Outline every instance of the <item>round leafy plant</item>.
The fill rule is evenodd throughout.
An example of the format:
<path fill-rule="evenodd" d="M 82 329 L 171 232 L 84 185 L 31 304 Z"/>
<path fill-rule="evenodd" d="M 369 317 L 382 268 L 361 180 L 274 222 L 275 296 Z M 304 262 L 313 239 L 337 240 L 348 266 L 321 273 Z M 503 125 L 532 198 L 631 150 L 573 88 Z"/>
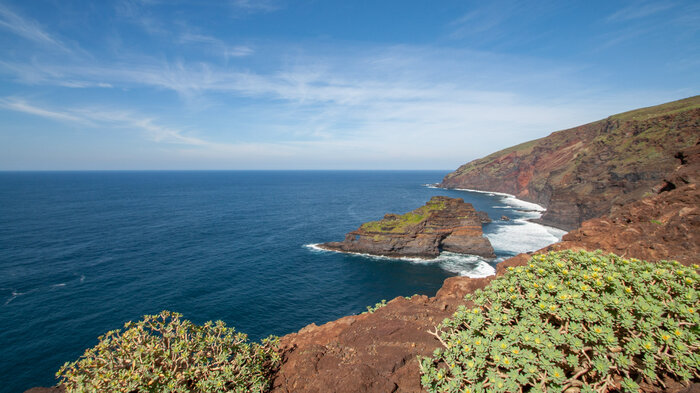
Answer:
<path fill-rule="evenodd" d="M 435 351 L 433 358 L 421 358 L 422 385 L 430 392 L 561 392 L 604 392 L 612 390 L 637 391 L 642 382 L 662 387 L 664 376 L 686 381 L 700 376 L 698 279 L 697 265 L 691 268 L 669 261 L 651 263 L 600 253 L 565 251 L 533 256 L 527 266 L 509 268 L 509 272 L 494 281 L 485 289 L 465 298 L 473 307 L 461 306 L 451 319 L 444 320 L 434 333 L 444 346 Z"/>
<path fill-rule="evenodd" d="M 56 373 L 69 393 L 77 392 L 263 392 L 268 389 L 270 372 L 279 362 L 278 339 L 273 337 L 263 340 L 260 344 L 248 342 L 246 335 L 225 326 L 222 321 L 208 322 L 201 326 L 180 318 L 181 314 L 164 311 L 157 315 L 147 315 L 139 322 L 128 322 L 123 332 L 119 330 L 111 331 L 100 337 L 98 345 L 87 350 L 79 360 L 67 363 Z"/>

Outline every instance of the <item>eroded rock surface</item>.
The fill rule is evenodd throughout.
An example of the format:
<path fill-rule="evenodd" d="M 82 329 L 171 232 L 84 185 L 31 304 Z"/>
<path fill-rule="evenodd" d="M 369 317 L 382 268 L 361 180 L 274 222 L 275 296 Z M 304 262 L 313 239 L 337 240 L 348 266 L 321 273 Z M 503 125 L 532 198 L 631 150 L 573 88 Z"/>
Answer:
<path fill-rule="evenodd" d="M 460 198 L 452 198 L 441 196 L 435 196 L 424 206 L 404 215 L 388 214 L 381 220 L 365 223 L 358 229 L 347 234 L 344 241 L 325 243 L 319 246 L 331 250 L 397 257 L 401 256 L 430 258 L 438 256 L 441 251 L 479 255 L 490 258 L 495 257 L 494 251 L 488 239 L 483 236 L 482 223 L 490 221 L 485 213 L 476 211 L 471 204 L 465 202 Z"/>
<path fill-rule="evenodd" d="M 583 221 L 610 213 L 616 207 L 639 200 L 651 194 L 652 190 L 677 164 L 679 158 L 674 156 L 679 151 L 696 144 L 700 138 L 700 95 L 686 99 L 616 115 L 603 120 L 566 130 L 555 132 L 544 138 L 524 143 L 467 163 L 445 177 L 441 184 L 445 188 L 465 188 L 509 193 L 547 207 L 541 221 L 546 224 L 568 230 L 577 229 Z"/>

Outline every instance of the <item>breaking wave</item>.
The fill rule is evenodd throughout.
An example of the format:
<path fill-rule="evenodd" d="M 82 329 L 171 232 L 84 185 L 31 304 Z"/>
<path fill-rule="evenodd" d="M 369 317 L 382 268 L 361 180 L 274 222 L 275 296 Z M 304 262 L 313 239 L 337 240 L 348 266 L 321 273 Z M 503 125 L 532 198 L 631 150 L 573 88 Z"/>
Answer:
<path fill-rule="evenodd" d="M 399 257 L 379 256 L 370 254 L 353 252 L 347 252 L 323 249 L 317 244 L 306 244 L 304 247 L 315 252 L 334 252 L 355 255 L 376 260 L 393 261 L 399 260 L 417 264 L 437 264 L 444 270 L 463 276 L 474 278 L 486 277 L 495 274 L 496 271 L 493 265 L 500 259 L 494 260 L 490 263 L 488 259 L 473 255 L 443 252 L 437 257 L 432 259 L 428 259 L 413 257 Z"/>

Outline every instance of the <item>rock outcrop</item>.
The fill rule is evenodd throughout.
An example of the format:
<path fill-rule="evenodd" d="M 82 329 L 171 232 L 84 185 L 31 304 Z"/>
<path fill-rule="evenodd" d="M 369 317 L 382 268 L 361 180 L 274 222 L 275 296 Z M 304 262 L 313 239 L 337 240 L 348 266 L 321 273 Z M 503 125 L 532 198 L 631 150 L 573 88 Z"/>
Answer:
<path fill-rule="evenodd" d="M 504 274 L 508 267 L 527 265 L 530 255 L 521 254 L 498 263 L 496 276 L 477 279 L 459 276 L 448 278 L 434 297 L 416 296 L 409 299 L 396 298 L 374 313 L 348 317 L 319 326 L 311 325 L 298 332 L 283 337 L 284 361 L 275 379 L 273 392 L 280 393 L 302 392 L 388 392 L 415 393 L 422 392 L 417 356 L 428 356 L 441 344 L 427 332 L 454 312 L 459 305 L 465 304 L 464 296 L 488 285 L 494 278 Z M 563 241 L 535 252 L 534 254 L 563 249 L 585 249 L 591 251 L 599 249 L 628 257 L 654 261 L 672 258 L 688 265 L 700 262 L 700 193 L 697 187 L 697 179 L 700 172 L 700 145 L 683 151 L 681 164 L 660 183 L 659 194 L 619 207 L 613 214 L 584 222 L 581 228 L 564 236 Z M 700 392 L 700 384 L 696 380 L 688 387 L 666 378 L 664 390 L 657 386 L 642 386 L 642 392 Z M 665 182 L 673 184 L 669 191 L 662 188 Z"/>
<path fill-rule="evenodd" d="M 466 164 L 446 176 L 440 186 L 448 188 L 465 188 L 510 193 L 520 198 L 548 207 L 540 222 L 567 230 L 578 228 L 583 221 L 609 213 L 618 206 L 641 199 L 651 194 L 653 189 L 677 164 L 676 152 L 694 145 L 700 140 L 700 95 L 687 99 L 615 115 L 603 120 L 567 130 L 556 132 L 546 137 L 506 149 Z"/>
<path fill-rule="evenodd" d="M 679 166 L 656 187 L 659 194 L 617 208 L 609 215 L 589 220 L 583 223 L 580 228 L 565 235 L 561 241 L 544 250 L 575 249 L 580 248 L 591 250 L 602 249 L 623 256 L 647 260 L 677 260 L 686 265 L 700 262 L 700 189 L 698 189 L 698 178 L 700 174 L 700 143 L 677 154 Z"/>
<path fill-rule="evenodd" d="M 490 219 L 482 212 L 477 212 L 470 203 L 466 203 L 460 198 L 451 198 L 437 195 L 422 207 L 402 215 L 388 214 L 380 221 L 367 222 L 354 231 L 347 234 L 344 241 L 325 243 L 319 247 L 330 250 L 396 257 L 413 257 L 432 258 L 438 256 L 441 251 L 479 255 L 490 258 L 495 257 L 494 251 L 488 239 L 483 236 L 482 223 Z"/>

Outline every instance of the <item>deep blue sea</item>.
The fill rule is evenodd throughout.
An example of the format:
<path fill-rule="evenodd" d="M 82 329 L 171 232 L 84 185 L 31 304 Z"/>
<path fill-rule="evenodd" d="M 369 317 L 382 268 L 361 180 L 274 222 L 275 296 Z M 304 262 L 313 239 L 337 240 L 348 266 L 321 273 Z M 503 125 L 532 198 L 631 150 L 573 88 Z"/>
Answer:
<path fill-rule="evenodd" d="M 54 374 L 64 362 L 77 359 L 85 349 L 96 344 L 98 336 L 127 322 L 166 309 L 179 312 L 197 323 L 220 319 L 254 339 L 293 332 L 312 322 L 319 324 L 364 310 L 382 299 L 415 294 L 434 295 L 445 278 L 457 274 L 478 276 L 490 274 L 498 260 L 522 251 L 534 250 L 557 240 L 561 232 L 524 221 L 539 214 L 521 210 L 533 206 L 500 195 L 430 188 L 425 185 L 439 182 L 448 171 L 158 171 L 144 172 L 0 172 L 0 393 L 21 392 L 30 387 L 55 385 Z M 421 206 L 433 195 L 460 196 L 495 219 L 484 227 L 500 258 L 490 261 L 476 257 L 445 254 L 435 261 L 397 260 L 314 250 L 313 244 L 341 239 L 365 221 L 380 219 L 386 212 L 403 213 Z M 501 214 L 514 220 L 500 221 Z"/>

